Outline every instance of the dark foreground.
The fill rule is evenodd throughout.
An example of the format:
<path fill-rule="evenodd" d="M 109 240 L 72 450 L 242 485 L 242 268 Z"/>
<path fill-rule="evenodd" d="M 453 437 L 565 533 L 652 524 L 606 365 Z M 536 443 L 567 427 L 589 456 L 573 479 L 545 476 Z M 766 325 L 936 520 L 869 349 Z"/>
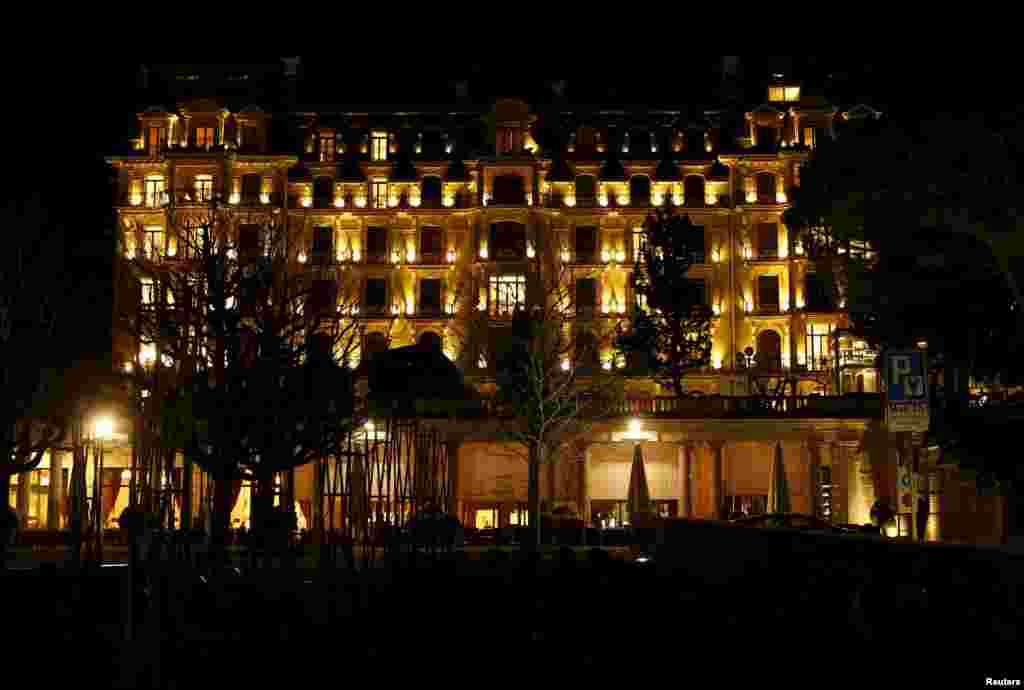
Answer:
<path fill-rule="evenodd" d="M 398 679 L 450 684 L 534 678 L 546 687 L 552 674 L 611 680 L 611 674 L 626 673 L 636 684 L 645 680 L 703 678 L 695 687 L 745 687 L 741 679 L 784 680 L 792 687 L 847 686 L 865 674 L 878 688 L 895 687 L 897 680 L 912 680 L 915 687 L 985 687 L 985 678 L 1023 678 L 1017 643 L 1021 629 L 1019 563 L 967 549 L 923 565 L 884 556 L 807 558 L 797 546 L 775 558 L 740 558 L 723 550 L 715 567 L 706 553 L 650 548 L 651 560 L 617 559 L 599 550 L 561 550 L 539 563 L 513 551 L 403 556 L 385 566 L 355 573 L 343 568 L 325 571 L 235 568 L 217 576 L 183 564 L 151 564 L 144 591 L 136 592 L 134 641 L 124 642 L 126 568 L 105 568 L 82 576 L 55 567 L 5 573 L 3 591 L 10 664 L 32 663 L 46 688 L 74 681 L 86 687 L 271 687 L 337 686 L 353 680 L 388 685 Z"/>

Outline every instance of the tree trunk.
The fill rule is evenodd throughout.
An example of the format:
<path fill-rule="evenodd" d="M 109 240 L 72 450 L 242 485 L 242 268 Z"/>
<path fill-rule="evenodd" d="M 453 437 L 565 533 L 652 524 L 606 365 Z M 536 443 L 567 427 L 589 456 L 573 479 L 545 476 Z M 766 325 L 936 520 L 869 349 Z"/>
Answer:
<path fill-rule="evenodd" d="M 232 479 L 225 477 L 221 477 L 214 480 L 213 513 L 211 517 L 211 537 L 210 554 L 212 562 L 218 566 L 227 565 L 227 550 L 232 488 Z"/>
<path fill-rule="evenodd" d="M 255 494 L 252 501 L 251 544 L 257 551 L 261 551 L 264 565 L 270 561 L 269 557 L 275 545 L 274 540 L 276 536 L 268 519 L 273 511 L 273 492 L 274 484 L 272 475 L 259 477 L 254 483 L 256 488 Z"/>
<path fill-rule="evenodd" d="M 5 568 L 9 545 L 12 537 L 17 531 L 16 526 L 12 524 L 7 524 L 8 520 L 8 516 L 6 513 L 2 516 L 3 524 L 0 524 L 0 572 Z M 5 465 L 0 468 L 0 486 L 2 486 L 5 493 L 5 501 L 4 505 L 5 511 L 9 509 L 6 502 L 6 495 L 9 490 L 10 482 L 12 475 Z"/>
<path fill-rule="evenodd" d="M 526 541 L 529 550 L 539 552 L 541 543 L 540 492 L 539 488 L 540 466 L 544 457 L 543 447 L 539 444 L 532 444 L 529 446 L 528 479 L 529 537 Z"/>

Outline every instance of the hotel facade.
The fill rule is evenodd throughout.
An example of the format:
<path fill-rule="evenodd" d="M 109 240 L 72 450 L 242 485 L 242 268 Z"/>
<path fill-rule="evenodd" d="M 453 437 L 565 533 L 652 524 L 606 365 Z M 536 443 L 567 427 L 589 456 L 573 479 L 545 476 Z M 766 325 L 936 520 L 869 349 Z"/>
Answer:
<path fill-rule="evenodd" d="M 605 371 L 622 367 L 607 336 L 628 319 L 643 222 L 657 208 L 672 208 L 702 229 L 704 247 L 694 249 L 690 274 L 713 313 L 711 363 L 685 378 L 686 397 L 678 398 L 645 377 L 628 377 L 620 415 L 602 422 L 541 474 L 541 492 L 549 508 L 566 507 L 593 525 L 622 523 L 634 444 L 626 430 L 639 425 L 650 494 L 660 515 L 718 520 L 766 510 L 771 460 L 781 444 L 793 511 L 840 523 L 867 524 L 874 501 L 885 496 L 898 511 L 908 477 L 929 500 L 928 539 L 1000 543 L 1006 536 L 1004 499 L 983 496 L 916 436 L 885 431 L 874 350 L 851 334 L 842 299 L 834 304 L 800 243 L 781 220 L 804 160 L 852 119 L 881 116 L 865 104 L 830 104 L 797 81 L 766 80 L 757 101 L 732 100 L 713 108 L 640 108 L 568 102 L 563 84 L 555 84 L 545 104 L 514 97 L 471 103 L 460 83 L 445 106 L 356 106 L 339 92 L 335 105 L 301 104 L 297 98 L 221 98 L 216 93 L 156 103 L 137 114 L 138 132 L 125 151 L 107 158 L 119 175 L 116 202 L 119 237 L 116 310 L 144 309 L 160 296 L 131 266 L 140 259 L 165 264 L 168 271 L 186 260 L 180 220 L 217 204 L 235 234 L 266 221 L 284 224 L 290 239 L 289 271 L 341 280 L 355 292 L 338 318 L 359 321 L 362 339 L 351 365 L 383 348 L 434 342 L 483 396 L 493 389 L 493 360 L 487 344 L 472 344 L 464 337 L 467 314 L 488 320 L 488 344 L 501 339 L 515 306 L 526 306 L 525 274 L 530 261 L 550 261 L 561 265 L 573 303 L 563 318 L 576 337 L 594 338 Z M 497 421 L 426 420 L 444 440 L 450 477 L 448 507 L 468 526 L 497 527 L 526 520 L 527 464 L 513 446 L 497 442 Z M 31 526 L 55 529 L 66 525 L 67 454 L 54 451 L 39 470 L 12 483 L 10 499 Z M 106 459 L 101 500 L 108 526 L 127 504 L 132 464 L 132 421 L 118 420 L 118 436 Z M 194 525 L 205 510 L 202 472 L 184 472 L 182 459 L 167 481 Z M 316 474 L 313 462 L 281 477 L 298 506 L 300 526 L 311 526 Z M 114 364 L 127 368 L 150 366 L 160 356 L 125 332 L 114 332 Z M 236 493 L 231 523 L 248 524 L 251 492 L 244 484 Z M 288 62 L 280 77 L 284 94 L 299 77 Z M 908 510 L 895 529 L 908 536 L 913 524 Z M 541 134 L 558 129 L 557 148 Z M 915 456 L 918 473 L 906 474 Z"/>

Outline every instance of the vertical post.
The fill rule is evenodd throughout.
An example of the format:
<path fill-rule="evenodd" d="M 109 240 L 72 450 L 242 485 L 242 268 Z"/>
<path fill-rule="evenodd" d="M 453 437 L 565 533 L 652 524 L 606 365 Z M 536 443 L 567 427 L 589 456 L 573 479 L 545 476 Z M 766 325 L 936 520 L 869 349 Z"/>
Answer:
<path fill-rule="evenodd" d="M 24 471 L 17 474 L 18 479 L 16 499 L 16 509 L 20 525 L 22 529 L 26 528 L 28 524 L 30 509 L 31 471 Z"/>
<path fill-rule="evenodd" d="M 102 480 L 104 447 L 102 438 L 97 437 L 95 441 L 96 445 L 94 461 L 95 465 L 93 503 L 94 501 L 94 522 L 96 565 L 101 566 L 103 561 L 102 548 L 103 520 L 102 509 Z"/>
<path fill-rule="evenodd" d="M 448 484 L 447 488 L 448 500 L 444 510 L 450 515 L 458 519 L 459 517 L 459 456 L 460 442 L 456 441 L 447 441 L 447 480 Z"/>
<path fill-rule="evenodd" d="M 813 516 L 817 516 L 820 513 L 818 496 L 819 490 L 819 473 L 818 450 L 813 441 L 807 440 L 806 445 L 808 456 L 808 475 L 807 480 L 809 503 L 809 509 L 808 513 Z"/>
<path fill-rule="evenodd" d="M 711 501 L 711 519 L 716 520 L 722 519 L 722 478 L 724 441 L 708 441 L 708 446 L 712 452 L 711 475 L 711 485 L 710 489 Z"/>
<path fill-rule="evenodd" d="M 49 454 L 50 458 L 50 476 L 48 500 L 48 511 L 47 528 L 52 531 L 61 529 L 64 493 L 63 478 L 63 451 L 51 450 Z"/>
<path fill-rule="evenodd" d="M 180 528 L 182 533 L 186 533 L 192 528 L 193 476 L 193 463 L 190 455 L 186 454 L 183 460 L 182 485 L 181 514 Z"/>
<path fill-rule="evenodd" d="M 578 499 L 579 511 L 583 524 L 582 545 L 587 547 L 587 536 L 591 517 L 588 480 L 589 482 L 589 466 L 591 454 L 591 448 L 589 444 L 583 450 L 583 456 L 579 463 L 579 492 Z"/>
<path fill-rule="evenodd" d="M 681 488 L 680 495 L 681 499 L 680 504 L 680 517 L 687 518 L 692 517 L 692 463 L 694 450 L 695 450 L 693 442 L 688 441 L 680 444 L 678 451 L 680 466 L 680 480 Z"/>

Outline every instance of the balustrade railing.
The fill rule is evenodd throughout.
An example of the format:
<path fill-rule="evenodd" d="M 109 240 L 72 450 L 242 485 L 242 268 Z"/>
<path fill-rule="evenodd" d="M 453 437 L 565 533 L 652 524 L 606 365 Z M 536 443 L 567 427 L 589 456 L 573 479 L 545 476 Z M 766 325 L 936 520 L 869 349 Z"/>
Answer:
<path fill-rule="evenodd" d="M 618 402 L 610 416 L 614 418 L 632 417 L 669 419 L 801 417 L 880 418 L 882 414 L 881 396 L 877 394 L 850 394 L 841 396 L 801 396 L 791 397 L 749 396 L 745 397 L 703 396 L 627 398 Z M 505 413 L 494 399 L 487 397 L 471 402 L 458 402 L 456 416 L 501 416 Z M 445 405 L 439 403 L 438 410 Z"/>

